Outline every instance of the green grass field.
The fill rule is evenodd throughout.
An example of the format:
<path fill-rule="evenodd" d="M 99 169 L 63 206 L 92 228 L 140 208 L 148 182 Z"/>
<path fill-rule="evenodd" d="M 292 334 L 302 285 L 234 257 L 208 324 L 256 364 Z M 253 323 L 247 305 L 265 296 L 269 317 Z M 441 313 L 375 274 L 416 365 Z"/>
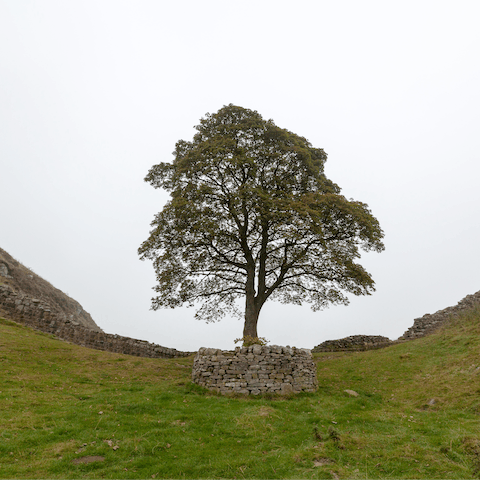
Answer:
<path fill-rule="evenodd" d="M 426 338 L 372 352 L 317 354 L 319 392 L 287 398 L 267 397 L 255 398 L 215 396 L 189 383 L 193 357 L 178 359 L 146 359 L 96 351 L 65 343 L 5 320 L 0 319 L 0 478 L 375 478 L 480 478 L 480 309 L 475 309 L 441 331 Z M 358 392 L 358 397 L 347 395 L 346 388 Z"/>

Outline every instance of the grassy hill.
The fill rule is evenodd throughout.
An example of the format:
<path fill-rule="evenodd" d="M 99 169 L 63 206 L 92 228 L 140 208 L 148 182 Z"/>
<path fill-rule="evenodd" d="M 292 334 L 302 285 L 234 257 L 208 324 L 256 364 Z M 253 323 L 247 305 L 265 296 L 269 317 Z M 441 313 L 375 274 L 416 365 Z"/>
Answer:
<path fill-rule="evenodd" d="M 192 357 L 177 359 L 144 359 L 92 350 L 65 343 L 5 320 L 0 321 L 0 478 L 480 478 L 480 307 L 467 313 L 431 336 L 380 350 L 354 353 L 317 354 L 319 392 L 288 398 L 264 397 L 260 398 L 222 397 L 208 393 L 190 383 Z M 348 395 L 345 390 L 354 390 L 359 396 Z"/>

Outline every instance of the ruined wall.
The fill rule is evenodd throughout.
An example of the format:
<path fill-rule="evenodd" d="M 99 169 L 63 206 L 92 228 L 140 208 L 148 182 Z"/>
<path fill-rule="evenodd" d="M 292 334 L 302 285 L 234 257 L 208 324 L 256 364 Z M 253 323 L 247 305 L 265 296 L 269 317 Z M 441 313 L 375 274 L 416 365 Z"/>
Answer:
<path fill-rule="evenodd" d="M 388 346 L 393 343 L 389 338 L 382 336 L 355 335 L 336 340 L 328 340 L 314 347 L 312 351 L 313 353 L 322 352 L 351 351 L 362 351 L 383 348 Z"/>
<path fill-rule="evenodd" d="M 414 324 L 398 339 L 400 341 L 411 340 L 425 336 L 435 331 L 443 325 L 452 317 L 456 316 L 465 310 L 469 309 L 480 303 L 480 291 L 472 295 L 468 295 L 464 298 L 455 306 L 449 307 L 432 314 L 427 314 L 414 320 Z"/>
<path fill-rule="evenodd" d="M 238 347 L 233 351 L 225 351 L 209 348 L 201 348 L 195 357 L 192 374 L 192 381 L 211 390 L 224 394 L 231 392 L 256 395 L 268 392 L 282 394 L 297 393 L 302 391 L 313 392 L 318 388 L 315 365 L 310 350 L 287 347 L 254 345 L 249 347 Z"/>
<path fill-rule="evenodd" d="M 50 311 L 59 314 L 64 314 L 70 319 L 91 330 L 101 332 L 103 331 L 77 301 L 73 299 L 60 290 L 56 288 L 50 283 L 16 260 L 4 250 L 0 248 L 0 283 L 10 286 L 14 290 L 29 296 L 34 299 L 38 299 L 49 305 Z"/>
<path fill-rule="evenodd" d="M 168 358 L 188 356 L 191 352 L 183 352 L 148 342 L 118 335 L 107 334 L 102 331 L 96 331 L 85 327 L 62 313 L 53 312 L 47 303 L 29 296 L 23 293 L 17 293 L 7 285 L 0 285 L 0 310 L 10 319 L 46 333 L 50 333 L 61 339 L 79 345 L 100 350 L 143 357 L 158 358 Z"/>
<path fill-rule="evenodd" d="M 433 314 L 426 314 L 420 318 L 414 319 L 414 324 L 400 337 L 396 341 L 392 341 L 386 337 L 380 336 L 357 335 L 335 340 L 329 340 L 322 343 L 313 348 L 312 353 L 323 352 L 356 351 L 369 350 L 383 348 L 393 344 L 420 338 L 432 333 L 445 324 L 451 318 L 456 316 L 462 312 L 475 306 L 480 304 L 480 291 L 462 299 L 457 305 L 440 310 Z"/>

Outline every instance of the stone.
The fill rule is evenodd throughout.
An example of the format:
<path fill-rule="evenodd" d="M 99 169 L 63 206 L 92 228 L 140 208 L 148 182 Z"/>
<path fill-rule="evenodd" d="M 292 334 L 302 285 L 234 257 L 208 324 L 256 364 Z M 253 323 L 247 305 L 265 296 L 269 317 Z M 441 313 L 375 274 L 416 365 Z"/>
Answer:
<path fill-rule="evenodd" d="M 96 462 L 102 462 L 106 459 L 105 458 L 101 456 L 85 456 L 83 457 L 77 458 L 72 460 L 73 465 L 74 464 L 86 464 Z"/>
<path fill-rule="evenodd" d="M 256 344 L 252 346 L 252 353 L 255 355 L 260 355 L 262 352 L 262 346 L 260 345 Z"/>
<path fill-rule="evenodd" d="M 311 357 L 312 355 L 311 350 L 309 349 L 303 348 L 298 350 L 301 352 L 302 352 L 306 355 Z"/>
<path fill-rule="evenodd" d="M 0 263 L 0 276 L 7 278 L 12 278 L 9 272 L 7 265 L 3 263 Z"/>
<path fill-rule="evenodd" d="M 280 391 L 281 395 L 288 395 L 293 393 L 293 386 L 289 383 L 282 383 L 281 385 L 281 389 Z"/>
<path fill-rule="evenodd" d="M 356 391 L 351 390 L 347 389 L 348 390 L 344 390 L 344 392 L 351 396 L 356 397 L 360 396 L 359 395 Z"/>

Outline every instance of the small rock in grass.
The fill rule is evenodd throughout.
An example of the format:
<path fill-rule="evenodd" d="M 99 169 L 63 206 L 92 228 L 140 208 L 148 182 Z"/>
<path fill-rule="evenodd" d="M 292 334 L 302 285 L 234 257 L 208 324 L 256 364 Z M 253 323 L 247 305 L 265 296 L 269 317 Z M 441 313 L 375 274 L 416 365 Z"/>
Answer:
<path fill-rule="evenodd" d="M 356 391 L 350 390 L 346 389 L 348 390 L 344 390 L 344 392 L 351 396 L 358 397 L 359 395 Z"/>
<path fill-rule="evenodd" d="M 98 456 L 84 456 L 86 457 L 82 457 L 72 460 L 72 463 L 77 464 L 84 464 L 91 463 L 99 461 L 104 461 L 105 459 L 104 457 Z"/>

